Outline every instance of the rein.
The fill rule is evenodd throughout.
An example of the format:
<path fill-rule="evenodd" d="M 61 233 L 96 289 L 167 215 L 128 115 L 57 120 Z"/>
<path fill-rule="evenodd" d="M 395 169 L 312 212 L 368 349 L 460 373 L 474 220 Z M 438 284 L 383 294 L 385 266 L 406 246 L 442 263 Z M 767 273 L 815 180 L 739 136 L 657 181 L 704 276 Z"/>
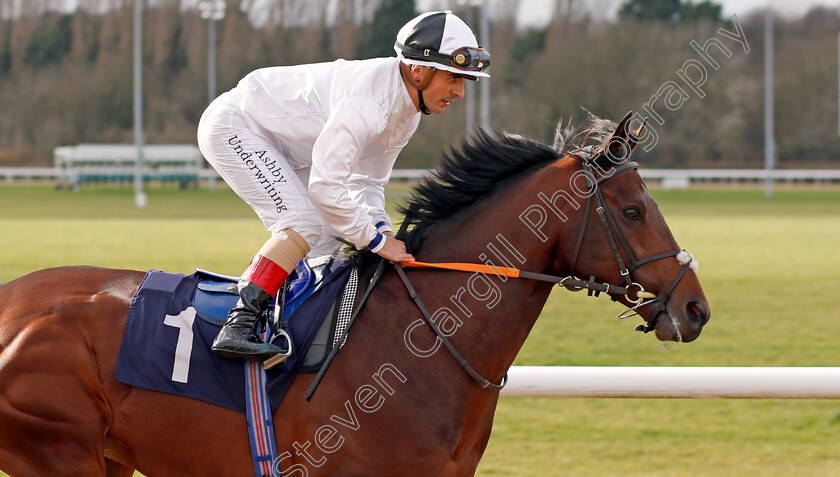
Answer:
<path fill-rule="evenodd" d="M 623 319 L 634 315 L 640 306 L 651 305 L 651 311 L 645 325 L 639 325 L 635 330 L 647 333 L 654 330 L 659 314 L 666 312 L 666 304 L 672 292 L 690 267 L 693 260 L 689 253 L 681 269 L 664 293 L 659 296 L 646 291 L 642 285 L 632 281 L 631 273 L 643 265 L 655 261 L 679 255 L 682 250 L 660 253 L 641 259 L 636 258 L 608 207 L 599 186 L 603 182 L 625 171 L 638 169 L 638 163 L 628 161 L 616 167 L 611 174 L 596 177 L 590 161 L 582 160 L 590 190 L 582 224 L 577 239 L 571 267 L 573 272 L 577 262 L 594 202 L 599 221 L 610 245 L 623 280 L 623 286 L 595 282 L 594 275 L 587 281 L 571 276 L 561 277 L 520 270 L 515 268 L 471 263 L 450 262 L 435 263 L 408 261 L 393 264 L 404 285 L 430 327 L 460 365 L 482 388 L 499 391 L 506 385 L 508 378 L 507 373 L 499 384 L 495 384 L 480 375 L 468 362 L 441 331 L 417 293 L 403 270 L 403 266 L 419 268 L 431 268 L 478 273 L 493 274 L 510 278 L 523 278 L 555 283 L 573 291 L 588 290 L 590 296 L 597 296 L 602 292 L 610 295 L 614 301 L 617 295 L 622 295 L 634 306 L 618 316 Z M 619 245 L 631 262 L 629 267 L 625 265 Z M 629 293 L 633 286 L 638 288 L 635 299 L 630 298 Z"/>
<path fill-rule="evenodd" d="M 411 284 L 399 263 L 394 263 L 393 265 L 410 295 L 420 310 L 425 320 L 435 333 L 458 362 L 461 367 L 483 388 L 495 391 L 499 391 L 503 389 L 507 383 L 508 379 L 507 373 L 499 384 L 495 384 L 489 381 L 478 373 L 475 370 L 458 351 L 447 337 L 442 333 L 437 324 L 433 321 L 430 313 Z"/>
<path fill-rule="evenodd" d="M 494 391 L 501 391 L 509 381 L 506 373 L 499 384 L 493 383 L 482 376 L 474 369 L 439 328 L 403 270 L 404 266 L 419 268 L 431 268 L 487 274 L 492 273 L 498 276 L 538 280 L 562 285 L 571 291 L 587 290 L 590 296 L 607 293 L 614 301 L 619 294 L 635 306 L 618 315 L 622 319 L 635 315 L 639 307 L 650 305 L 651 311 L 645 325 L 639 325 L 635 330 L 647 333 L 654 330 L 659 315 L 666 312 L 666 305 L 671 294 L 691 265 L 693 258 L 686 252 L 689 258 L 683 261 L 678 258 L 683 266 L 664 293 L 658 296 L 645 290 L 641 284 L 632 281 L 631 273 L 643 265 L 654 261 L 677 256 L 683 251 L 679 250 L 657 254 L 641 259 L 636 258 L 608 207 L 599 185 L 603 182 L 625 171 L 639 169 L 636 162 L 627 161 L 614 168 L 611 174 L 596 177 L 591 161 L 574 155 L 581 161 L 590 189 L 581 227 L 577 238 L 570 270 L 574 272 L 583 242 L 594 202 L 599 220 L 615 258 L 623 281 L 622 285 L 595 282 L 595 276 L 590 276 L 589 280 L 582 280 L 572 275 L 563 277 L 543 274 L 506 267 L 472 263 L 451 262 L 447 263 L 435 263 L 412 261 L 393 263 L 397 273 L 427 323 L 464 370 L 473 378 L 480 387 Z M 377 268 L 366 291 L 351 318 L 350 325 L 354 322 L 383 271 L 386 260 L 380 258 Z M 339 348 L 335 347 L 331 352 L 306 394 L 306 399 L 310 400 Z M 404 220 L 397 236 L 402 236 L 409 221 Z M 625 265 L 619 245 L 630 261 L 630 266 Z M 629 297 L 630 291 L 634 286 L 638 288 L 635 299 Z M 345 334 L 351 329 L 348 324 Z"/>
<path fill-rule="evenodd" d="M 470 263 L 450 262 L 442 262 L 434 263 L 411 261 L 399 262 L 404 266 L 419 268 L 433 268 L 469 272 L 491 273 L 510 278 L 525 278 L 554 283 L 579 291 L 584 289 L 588 290 L 596 296 L 600 293 L 627 295 L 629 288 L 596 282 L 593 277 L 586 281 L 570 276 L 561 277 L 520 270 L 515 268 Z"/>
<path fill-rule="evenodd" d="M 499 384 L 494 384 L 479 374 L 468 362 L 443 333 L 433 319 L 403 270 L 403 266 L 419 268 L 432 268 L 470 272 L 490 273 L 511 278 L 524 278 L 555 283 L 571 289 L 579 290 L 588 289 L 590 295 L 598 296 L 600 292 L 627 295 L 629 288 L 600 283 L 596 283 L 593 275 L 588 282 L 569 276 L 563 277 L 548 275 L 506 267 L 500 267 L 471 263 L 460 263 L 456 262 L 442 263 L 434 263 L 411 261 L 406 261 L 393 264 L 401 280 L 427 323 L 459 364 L 476 382 L 482 388 L 500 392 L 507 384 L 508 378 L 507 372 Z"/>

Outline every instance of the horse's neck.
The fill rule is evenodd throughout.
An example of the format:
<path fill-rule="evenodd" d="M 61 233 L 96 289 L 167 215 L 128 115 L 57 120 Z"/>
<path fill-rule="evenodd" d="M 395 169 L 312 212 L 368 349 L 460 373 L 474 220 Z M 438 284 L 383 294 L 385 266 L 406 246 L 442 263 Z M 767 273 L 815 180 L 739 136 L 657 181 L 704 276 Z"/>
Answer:
<path fill-rule="evenodd" d="M 424 289 L 435 290 L 437 296 L 435 302 L 447 307 L 457 321 L 463 323 L 451 337 L 457 348 L 469 349 L 468 360 L 483 371 L 488 379 L 501 376 L 510 365 L 523 344 L 543 307 L 552 288 L 552 284 L 533 280 L 509 278 L 494 274 L 451 272 L 418 272 L 411 275 Z M 482 263 L 544 273 L 556 272 L 557 263 L 555 247 L 559 225 L 545 227 L 554 229 L 551 239 L 543 241 L 518 218 L 537 198 L 540 176 L 532 174 L 512 184 L 473 207 L 459 220 L 443 225 L 428 238 L 418 258 L 422 262 L 450 261 Z M 430 306 L 431 313 L 437 310 Z"/>
<path fill-rule="evenodd" d="M 359 397 L 359 379 L 372 379 L 377 383 L 385 382 L 388 399 L 399 391 L 400 413 L 423 421 L 412 433 L 418 440 L 418 452 L 436 453 L 443 449 L 449 460 L 456 463 L 464 476 L 472 473 L 487 441 L 498 394 L 478 386 L 458 364 L 430 330 L 397 274 L 387 268 L 348 341 L 349 349 L 336 362 L 337 369 L 325 385 L 333 388 L 339 410 L 347 395 Z M 526 339 L 552 289 L 551 283 L 462 272 L 406 268 L 405 273 L 438 325 L 473 368 L 486 379 L 499 383 Z M 552 272 L 556 240 L 541 241 L 519 219 L 519 215 L 536 200 L 541 182 L 531 174 L 508 185 L 462 213 L 438 224 L 416 256 L 420 261 L 488 263 L 544 273 Z M 401 417 L 393 421 L 399 429 L 386 429 L 389 437 L 403 431 L 406 420 Z M 360 276 L 360 284 L 367 284 L 373 273 L 372 266 Z M 554 225 L 554 237 L 562 229 Z"/>

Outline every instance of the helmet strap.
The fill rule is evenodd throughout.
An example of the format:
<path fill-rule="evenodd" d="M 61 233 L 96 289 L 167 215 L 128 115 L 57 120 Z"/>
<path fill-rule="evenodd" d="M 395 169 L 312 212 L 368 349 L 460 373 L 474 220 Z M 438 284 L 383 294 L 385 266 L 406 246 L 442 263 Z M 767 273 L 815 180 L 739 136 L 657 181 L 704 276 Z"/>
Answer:
<path fill-rule="evenodd" d="M 426 115 L 431 114 L 425 104 L 422 92 L 423 90 L 427 89 L 436 70 L 435 68 L 430 67 L 426 67 L 422 75 L 419 80 L 416 80 L 411 73 L 411 66 L 401 62 L 400 65 L 400 71 L 405 81 L 411 86 L 417 90 L 418 94 L 418 106 L 421 112 Z"/>
<path fill-rule="evenodd" d="M 418 90 L 418 105 L 421 112 L 425 115 L 430 115 L 431 113 L 426 106 L 424 101 L 423 94 L 422 90 Z"/>

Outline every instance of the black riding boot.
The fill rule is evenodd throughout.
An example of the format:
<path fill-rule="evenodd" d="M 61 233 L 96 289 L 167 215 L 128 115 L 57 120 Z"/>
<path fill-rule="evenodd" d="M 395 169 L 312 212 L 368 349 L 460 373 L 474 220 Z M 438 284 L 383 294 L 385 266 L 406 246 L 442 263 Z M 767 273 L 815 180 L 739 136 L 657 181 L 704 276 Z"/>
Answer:
<path fill-rule="evenodd" d="M 272 344 L 262 342 L 255 330 L 259 318 L 263 316 L 272 298 L 270 294 L 249 280 L 242 278 L 238 284 L 240 298 L 236 305 L 231 311 L 225 324 L 213 342 L 212 351 L 219 356 L 231 359 L 263 360 L 280 353 L 286 353 L 288 350 Z"/>

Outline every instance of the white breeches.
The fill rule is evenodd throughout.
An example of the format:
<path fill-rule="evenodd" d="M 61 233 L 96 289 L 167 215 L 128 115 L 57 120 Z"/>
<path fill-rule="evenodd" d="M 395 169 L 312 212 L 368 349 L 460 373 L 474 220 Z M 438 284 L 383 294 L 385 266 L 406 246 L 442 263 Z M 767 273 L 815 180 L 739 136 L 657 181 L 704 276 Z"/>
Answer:
<path fill-rule="evenodd" d="M 237 195 L 243 199 L 256 213 L 272 236 L 286 229 L 290 228 L 301 235 L 311 247 L 308 256 L 313 257 L 335 253 L 342 246 L 336 239 L 337 234 L 325 224 L 309 198 L 307 189 L 310 168 L 294 170 L 277 149 L 262 137 L 252 132 L 239 111 L 238 97 L 228 93 L 217 98 L 203 114 L 198 127 L 198 145 L 203 155 Z"/>

